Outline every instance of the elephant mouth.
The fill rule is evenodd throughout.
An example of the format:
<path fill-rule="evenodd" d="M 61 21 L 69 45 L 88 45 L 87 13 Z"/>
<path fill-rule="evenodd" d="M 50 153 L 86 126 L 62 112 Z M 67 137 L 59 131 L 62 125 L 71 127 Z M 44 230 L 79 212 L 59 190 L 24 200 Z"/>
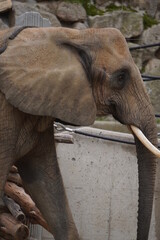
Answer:
<path fill-rule="evenodd" d="M 136 127 L 132 125 L 128 126 L 128 127 L 130 130 L 139 140 L 149 151 L 157 157 L 160 158 L 160 151 L 149 141 L 139 128 Z"/>

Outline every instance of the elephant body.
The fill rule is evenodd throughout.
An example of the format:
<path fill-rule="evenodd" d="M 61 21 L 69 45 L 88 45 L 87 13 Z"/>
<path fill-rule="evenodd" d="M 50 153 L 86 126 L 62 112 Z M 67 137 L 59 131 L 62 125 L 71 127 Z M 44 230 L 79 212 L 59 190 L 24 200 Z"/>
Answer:
<path fill-rule="evenodd" d="M 0 63 L 0 148 L 0 206 L 3 211 L 3 189 L 10 167 L 15 163 L 27 189 L 49 225 L 50 231 L 54 236 L 56 240 L 80 240 L 79 236 L 75 225 L 72 216 L 66 196 L 60 171 L 57 160 L 53 132 L 53 123 L 56 118 L 75 125 L 89 125 L 94 122 L 96 115 L 104 115 L 111 114 L 123 124 L 139 127 L 153 144 L 157 146 L 156 126 L 152 107 L 139 72 L 133 61 L 124 38 L 117 29 L 90 29 L 81 31 L 64 28 L 18 28 L 4 31 L 0 32 L 0 50 L 1 54 Z M 147 240 L 148 236 L 152 209 L 156 166 L 156 157 L 145 148 L 135 136 L 139 170 L 139 204 L 138 221 L 137 240 Z"/>
<path fill-rule="evenodd" d="M 22 112 L 15 108 L 5 100 L 4 94 L 0 93 L 0 100 L 2 105 L 1 110 L 1 116 L 5 121 L 1 126 L 0 130 L 1 134 L 0 142 L 1 146 L 0 158 L 4 159 L 0 177 L 1 200 L 3 197 L 3 190 L 7 175 L 13 163 L 17 164 L 20 174 L 24 181 L 25 187 L 32 196 L 47 220 L 50 224 L 56 226 L 51 231 L 54 235 L 56 239 L 69 239 L 69 235 L 71 235 L 73 239 L 79 239 L 77 231 L 74 224 L 65 193 L 63 184 L 57 160 L 53 135 L 53 119 L 44 117 L 30 115 Z M 51 188 L 54 193 L 51 198 L 51 202 L 50 200 L 49 194 Z M 3 203 L 0 202 L 2 207 L 1 209 L 3 212 Z M 33 164 L 33 158 L 34 160 L 34 167 Z M 39 160 L 42 159 L 42 162 Z"/>

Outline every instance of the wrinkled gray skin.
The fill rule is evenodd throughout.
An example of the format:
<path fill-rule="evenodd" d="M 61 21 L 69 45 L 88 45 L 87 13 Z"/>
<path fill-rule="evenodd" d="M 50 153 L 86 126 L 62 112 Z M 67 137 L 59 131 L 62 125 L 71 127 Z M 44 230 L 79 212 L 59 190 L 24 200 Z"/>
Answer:
<path fill-rule="evenodd" d="M 157 145 L 156 126 L 152 107 L 139 72 L 133 61 L 124 38 L 117 29 L 90 29 L 81 31 L 62 28 L 40 28 L 38 29 L 26 29 L 8 40 L 9 32 L 5 31 L 0 33 L 1 54 L 0 63 L 0 152 L 0 194 L 2 199 L 4 185 L 11 165 L 16 164 L 27 189 L 48 223 L 51 232 L 57 240 L 78 240 L 79 238 L 68 204 L 57 160 L 53 132 L 53 123 L 55 118 L 77 125 L 89 125 L 93 123 L 96 115 L 104 115 L 111 114 L 124 125 L 136 125 L 156 147 Z M 156 167 L 156 159 L 135 137 L 138 161 L 139 177 L 139 200 L 138 221 L 137 240 L 147 240 L 149 231 L 152 208 Z"/>

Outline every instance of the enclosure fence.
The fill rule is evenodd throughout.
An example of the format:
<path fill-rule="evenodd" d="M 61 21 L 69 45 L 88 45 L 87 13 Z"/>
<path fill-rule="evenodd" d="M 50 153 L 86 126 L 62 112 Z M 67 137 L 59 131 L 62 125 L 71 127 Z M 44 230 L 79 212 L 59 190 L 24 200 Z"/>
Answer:
<path fill-rule="evenodd" d="M 129 49 L 131 52 L 135 50 L 137 50 L 149 48 L 160 46 L 160 43 L 153 43 L 155 44 L 150 44 L 142 45 L 131 47 Z M 147 81 L 147 82 L 149 81 L 160 80 L 160 76 L 155 76 L 151 75 L 141 74 L 143 81 Z M 160 113 L 156 113 L 155 116 L 156 118 L 160 118 Z M 160 134 L 160 133 L 158 134 L 159 136 Z"/>

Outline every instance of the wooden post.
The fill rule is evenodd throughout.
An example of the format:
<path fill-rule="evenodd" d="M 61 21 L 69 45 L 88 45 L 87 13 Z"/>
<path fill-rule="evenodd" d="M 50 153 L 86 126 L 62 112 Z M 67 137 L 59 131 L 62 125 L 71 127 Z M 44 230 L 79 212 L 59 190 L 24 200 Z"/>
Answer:
<path fill-rule="evenodd" d="M 26 220 L 26 218 L 19 205 L 12 199 L 5 195 L 3 198 L 5 204 L 15 219 L 19 221 L 24 223 Z"/>
<path fill-rule="evenodd" d="M 18 173 L 18 171 L 17 167 L 13 165 L 10 170 L 11 173 Z"/>
<path fill-rule="evenodd" d="M 42 215 L 29 195 L 25 193 L 24 189 L 11 182 L 6 182 L 5 187 L 5 191 L 6 195 L 7 195 L 20 205 L 22 209 L 26 215 L 27 216 L 28 216 L 30 221 L 38 224 L 42 226 L 47 230 L 49 231 L 49 228 L 46 222 L 42 216 Z"/>
<path fill-rule="evenodd" d="M 71 134 L 61 133 L 55 133 L 54 136 L 56 142 L 61 143 L 66 143 L 73 144 L 74 142 L 74 138 Z"/>
<path fill-rule="evenodd" d="M 8 175 L 7 181 L 13 182 L 14 183 L 18 185 L 18 186 L 22 186 L 23 184 L 22 185 L 22 180 L 19 174 L 20 173 L 12 173 L 11 171 Z"/>
<path fill-rule="evenodd" d="M 0 214 L 0 234 L 4 239 L 13 240 L 24 240 L 28 238 L 29 234 L 29 230 L 27 226 L 22 223 L 19 222 L 15 220 L 15 219 L 11 214 L 7 213 L 4 213 Z"/>

